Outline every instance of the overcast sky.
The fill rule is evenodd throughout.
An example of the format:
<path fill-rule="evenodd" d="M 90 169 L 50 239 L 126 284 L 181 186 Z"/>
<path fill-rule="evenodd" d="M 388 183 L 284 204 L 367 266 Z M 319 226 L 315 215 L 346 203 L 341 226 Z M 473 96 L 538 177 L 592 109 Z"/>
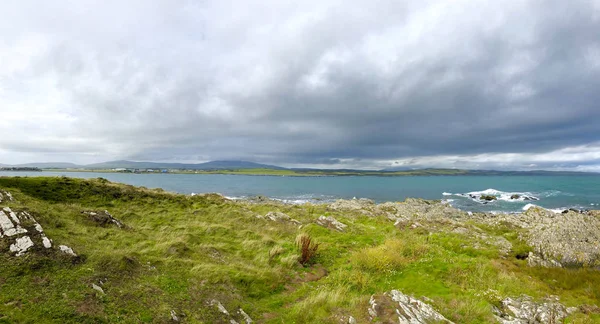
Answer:
<path fill-rule="evenodd" d="M 241 159 L 289 166 L 377 168 L 390 167 L 439 167 L 515 169 L 563 169 L 600 171 L 600 0 L 413 1 L 381 0 L 355 1 L 314 0 L 122 1 L 19 1 L 0 1 L 0 164 L 58 161 L 89 163 L 118 159 L 148 161 L 199 162 L 220 159 Z"/>

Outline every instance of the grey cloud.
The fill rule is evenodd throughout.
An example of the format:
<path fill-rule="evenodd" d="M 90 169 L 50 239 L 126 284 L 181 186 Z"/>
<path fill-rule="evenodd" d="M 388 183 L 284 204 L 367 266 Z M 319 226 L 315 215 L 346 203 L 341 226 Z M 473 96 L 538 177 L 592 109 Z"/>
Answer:
<path fill-rule="evenodd" d="M 417 157 L 415 166 L 425 157 L 440 157 L 439 166 L 445 164 L 443 157 L 488 154 L 500 158 L 502 153 L 541 154 L 600 141 L 598 129 L 600 89 L 600 6 L 597 1 L 548 2 L 539 0 L 521 1 L 510 6 L 496 1 L 378 1 L 344 5 L 331 1 L 296 3 L 239 1 L 234 3 L 182 1 L 78 2 L 64 5 L 25 2 L 1 4 L 0 58 L 6 65 L 0 65 L 0 102 L 8 117 L 0 126 L 15 136 L 0 138 L 0 147 L 18 160 L 18 152 L 65 152 L 70 159 L 78 152 L 89 155 L 86 159 L 130 158 L 144 160 L 176 160 L 245 159 L 291 165 L 317 165 L 375 167 Z M 471 166 L 466 159 L 456 159 L 451 166 Z M 513 167 L 526 168 L 526 162 L 511 161 Z M 584 160 L 569 167 L 594 163 Z M 480 161 L 480 165 L 493 165 L 492 161 Z M 558 164 L 538 163 L 549 168 Z"/>

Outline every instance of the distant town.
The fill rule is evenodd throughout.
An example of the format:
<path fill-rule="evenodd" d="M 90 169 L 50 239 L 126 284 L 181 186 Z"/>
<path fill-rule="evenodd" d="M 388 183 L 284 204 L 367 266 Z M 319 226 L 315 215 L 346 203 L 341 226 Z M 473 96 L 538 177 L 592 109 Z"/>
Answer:
<path fill-rule="evenodd" d="M 0 167 L 0 171 L 15 171 L 34 172 L 41 172 L 42 170 L 42 169 L 34 167 Z"/>
<path fill-rule="evenodd" d="M 161 169 L 149 169 L 129 168 L 112 168 L 111 171 L 123 173 L 166 173 L 173 172 L 188 171 L 186 170 L 181 170 Z"/>

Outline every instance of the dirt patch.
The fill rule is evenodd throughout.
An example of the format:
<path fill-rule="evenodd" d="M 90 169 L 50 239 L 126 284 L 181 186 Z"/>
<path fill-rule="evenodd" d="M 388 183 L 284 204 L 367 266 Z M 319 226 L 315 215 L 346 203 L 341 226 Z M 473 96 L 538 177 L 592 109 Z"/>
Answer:
<path fill-rule="evenodd" d="M 86 294 L 84 300 L 75 304 L 75 308 L 77 313 L 89 316 L 96 316 L 100 315 L 104 312 L 104 308 L 97 298 L 90 294 Z"/>

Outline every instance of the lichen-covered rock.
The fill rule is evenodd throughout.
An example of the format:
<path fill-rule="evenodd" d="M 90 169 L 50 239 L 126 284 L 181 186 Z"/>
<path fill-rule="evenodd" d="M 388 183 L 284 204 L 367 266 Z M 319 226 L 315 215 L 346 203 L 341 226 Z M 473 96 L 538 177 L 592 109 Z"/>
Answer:
<path fill-rule="evenodd" d="M 498 321 L 503 324 L 533 324 L 560 323 L 570 314 L 578 310 L 575 308 L 568 308 L 558 302 L 558 298 L 554 296 L 549 297 L 541 302 L 534 302 L 531 297 L 524 295 L 515 299 L 511 298 L 507 298 L 501 301 L 501 308 L 494 309 L 495 315 Z"/>
<path fill-rule="evenodd" d="M 373 295 L 369 302 L 370 306 L 368 310 L 371 321 L 378 323 L 422 324 L 433 323 L 453 323 L 432 308 L 433 307 L 419 300 L 404 294 L 397 290 L 393 290 L 380 295 Z"/>
<path fill-rule="evenodd" d="M 384 216 L 393 221 L 409 222 L 416 219 L 423 220 L 437 220 L 441 218 L 452 219 L 467 214 L 447 204 L 437 201 L 432 201 L 420 199 L 408 198 L 403 202 L 388 202 L 377 204 L 368 199 L 338 200 L 328 206 L 330 210 L 339 211 L 350 211 L 357 212 L 370 217 L 379 216 Z"/>
<path fill-rule="evenodd" d="M 174 311 L 176 310 L 172 310 L 171 309 L 170 314 L 172 321 L 177 322 L 179 322 L 179 319 L 176 312 Z"/>
<path fill-rule="evenodd" d="M 120 221 L 112 216 L 107 210 L 103 210 L 105 211 L 87 211 L 81 212 L 86 215 L 87 215 L 89 219 L 101 226 L 105 226 L 114 225 L 118 227 L 119 228 L 123 228 L 124 224 Z"/>
<path fill-rule="evenodd" d="M 24 254 L 28 249 L 34 245 L 30 237 L 26 236 L 24 236 L 15 239 L 15 243 L 11 244 L 9 248 L 11 252 L 16 252 L 15 256 L 20 256 Z"/>
<path fill-rule="evenodd" d="M 478 214 L 472 217 L 491 225 L 508 224 L 525 230 L 519 237 L 534 249 L 528 258 L 528 265 L 533 266 L 554 267 L 579 266 L 600 268 L 600 218 L 593 213 L 583 213 L 570 212 L 563 214 L 537 207 L 531 207 L 525 213 L 513 214 L 500 214 L 496 215 Z"/>
<path fill-rule="evenodd" d="M 240 308 L 238 311 L 238 313 L 243 319 L 246 324 L 250 324 L 254 322 L 253 321 L 250 317 L 244 310 Z"/>
<path fill-rule="evenodd" d="M 333 217 L 331 216 L 327 216 L 321 215 L 316 221 L 316 223 L 324 227 L 342 232 L 344 232 L 347 227 L 347 225 L 340 222 Z"/>
<path fill-rule="evenodd" d="M 338 319 L 340 324 L 357 324 L 357 323 L 356 319 L 352 316 L 348 315 L 341 315 L 343 316 L 339 316 Z"/>
<path fill-rule="evenodd" d="M 340 199 L 329 205 L 329 209 L 336 211 L 356 211 L 368 216 L 374 216 L 374 209 L 376 205 L 372 200 L 362 198 L 358 199 L 354 198 L 355 199 L 348 200 Z"/>
<path fill-rule="evenodd" d="M 527 262 L 529 266 L 534 267 L 557 268 L 561 268 L 562 264 L 554 259 L 548 256 L 543 257 L 535 253 L 531 252 L 529 252 L 527 258 Z"/>
<path fill-rule="evenodd" d="M 22 256 L 32 249 L 39 246 L 49 250 L 52 246 L 52 242 L 45 234 L 42 227 L 28 211 L 15 211 L 8 207 L 5 207 L 0 210 L 0 239 L 9 247 L 8 252 L 13 253 L 17 256 Z"/>
<path fill-rule="evenodd" d="M 298 225 L 302 224 L 300 222 L 292 218 L 288 215 L 282 212 L 275 211 L 275 212 L 272 211 L 267 213 L 264 217 L 265 219 L 276 222 L 288 222 L 293 223 L 297 225 Z"/>
<path fill-rule="evenodd" d="M 7 201 L 10 202 L 10 201 L 14 201 L 13 197 L 10 192 L 4 190 L 0 190 L 0 203 Z"/>
<path fill-rule="evenodd" d="M 92 288 L 97 291 L 103 295 L 105 294 L 105 293 L 102 287 L 99 286 L 93 283 L 92 284 Z"/>
<path fill-rule="evenodd" d="M 65 245 L 60 245 L 59 248 L 60 251 L 68 255 L 73 256 L 77 256 L 73 249 Z"/>

